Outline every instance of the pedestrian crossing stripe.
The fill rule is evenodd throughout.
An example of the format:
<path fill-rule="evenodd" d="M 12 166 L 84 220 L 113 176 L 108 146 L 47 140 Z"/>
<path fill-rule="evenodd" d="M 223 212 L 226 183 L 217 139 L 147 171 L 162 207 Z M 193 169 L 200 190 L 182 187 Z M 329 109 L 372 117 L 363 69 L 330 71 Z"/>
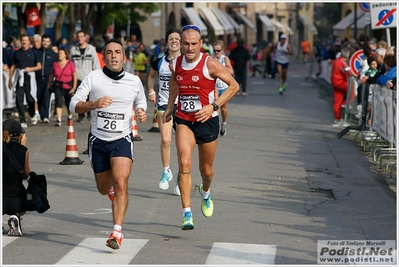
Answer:
<path fill-rule="evenodd" d="M 147 239 L 123 239 L 122 246 L 117 250 L 113 250 L 105 245 L 106 239 L 102 238 L 86 238 L 75 247 L 56 263 L 56 265 L 79 265 L 83 264 L 88 265 L 95 265 L 99 264 L 104 265 L 127 265 L 135 256 L 148 241 Z"/>
<path fill-rule="evenodd" d="M 86 238 L 70 251 L 55 264 L 58 265 L 127 265 L 147 243 L 149 239 L 123 239 L 122 247 L 118 250 L 113 250 L 105 246 L 105 238 Z M 240 265 L 247 264 L 258 265 L 275 264 L 275 259 L 277 246 L 273 245 L 233 243 L 214 242 L 205 263 L 207 265 Z M 4 247 L 20 237 L 16 237 L 2 236 L 2 246 Z"/>
<path fill-rule="evenodd" d="M 275 263 L 275 257 L 277 248 L 273 245 L 250 244 L 236 243 L 227 243 L 215 242 L 212 247 L 205 264 L 208 265 L 219 265 L 254 264 L 256 265 L 273 264 Z"/>
<path fill-rule="evenodd" d="M 2 247 L 4 247 L 11 243 L 12 242 L 19 238 L 18 236 L 4 236 L 3 234 L 2 239 Z"/>

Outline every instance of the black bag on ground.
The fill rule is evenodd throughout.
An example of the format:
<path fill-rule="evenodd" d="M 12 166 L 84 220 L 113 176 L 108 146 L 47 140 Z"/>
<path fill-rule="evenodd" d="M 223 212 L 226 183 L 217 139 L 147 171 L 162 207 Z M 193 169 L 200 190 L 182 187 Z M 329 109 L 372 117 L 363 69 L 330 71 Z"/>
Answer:
<path fill-rule="evenodd" d="M 49 202 L 47 198 L 47 181 L 45 175 L 39 175 L 32 171 L 31 170 L 29 181 L 28 179 L 29 184 L 27 188 L 27 198 L 25 202 L 25 207 L 27 211 L 36 211 L 39 213 L 43 213 L 50 208 Z"/>

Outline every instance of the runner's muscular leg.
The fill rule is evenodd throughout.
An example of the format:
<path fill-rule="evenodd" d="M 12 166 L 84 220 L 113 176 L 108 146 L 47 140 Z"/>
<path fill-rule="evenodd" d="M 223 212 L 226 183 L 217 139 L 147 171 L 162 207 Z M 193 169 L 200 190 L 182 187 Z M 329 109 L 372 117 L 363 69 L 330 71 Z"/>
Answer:
<path fill-rule="evenodd" d="M 283 76 L 282 72 L 283 71 L 282 69 L 282 65 L 278 64 L 277 63 L 278 78 L 279 83 L 279 87 L 281 88 L 283 83 L 283 79 L 282 74 Z"/>
<path fill-rule="evenodd" d="M 170 164 L 170 147 L 172 136 L 172 127 L 173 119 L 170 121 L 165 123 L 160 119 L 158 121 L 158 123 L 161 136 L 161 142 L 160 146 L 161 156 L 163 167 L 169 166 Z M 161 118 L 164 111 L 159 111 L 156 118 L 160 118 Z"/>
<path fill-rule="evenodd" d="M 128 180 L 130 175 L 132 164 L 132 159 L 125 157 L 114 157 L 110 159 L 111 165 L 111 170 L 113 179 L 112 182 L 115 194 L 114 195 L 114 199 L 112 203 L 113 217 L 114 223 L 122 226 L 127 209 L 128 205 Z"/>
<path fill-rule="evenodd" d="M 217 138 L 216 140 L 209 143 L 206 143 L 198 145 L 199 163 L 199 168 L 203 182 L 203 189 L 204 191 L 208 191 L 210 187 L 213 177 L 214 172 L 213 165 L 217 144 Z"/>
<path fill-rule="evenodd" d="M 196 143 L 194 135 L 192 131 L 185 125 L 177 125 L 176 130 L 176 143 L 178 158 L 179 174 L 178 172 L 179 186 L 181 194 L 181 200 L 183 208 L 190 207 L 191 204 L 190 199 L 190 192 L 192 184 L 191 174 L 192 162 L 192 154 Z"/>

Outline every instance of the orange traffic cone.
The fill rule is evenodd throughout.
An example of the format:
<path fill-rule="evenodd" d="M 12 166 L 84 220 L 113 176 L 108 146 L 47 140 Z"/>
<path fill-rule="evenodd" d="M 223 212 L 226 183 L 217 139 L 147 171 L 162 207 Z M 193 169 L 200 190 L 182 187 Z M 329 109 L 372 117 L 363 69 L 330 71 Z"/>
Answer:
<path fill-rule="evenodd" d="M 64 165 L 76 165 L 81 164 L 85 161 L 80 160 L 78 154 L 78 149 L 76 143 L 76 139 L 74 131 L 73 123 L 72 119 L 68 119 L 68 130 L 67 139 L 66 150 L 65 159 L 59 164 Z"/>
<path fill-rule="evenodd" d="M 138 128 L 136 118 L 135 109 L 134 111 L 134 106 L 132 106 L 132 126 L 133 140 L 136 141 L 141 141 L 142 139 L 138 134 Z"/>
<path fill-rule="evenodd" d="M 157 111 L 155 107 L 154 109 L 154 113 L 152 125 L 152 128 L 147 131 L 151 132 L 160 132 L 160 131 L 157 119 Z"/>

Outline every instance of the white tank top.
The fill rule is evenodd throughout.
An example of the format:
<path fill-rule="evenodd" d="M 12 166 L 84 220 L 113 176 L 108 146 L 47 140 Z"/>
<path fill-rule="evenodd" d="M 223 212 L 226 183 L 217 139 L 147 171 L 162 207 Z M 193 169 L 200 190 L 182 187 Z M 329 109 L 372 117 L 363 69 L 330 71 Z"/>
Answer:
<path fill-rule="evenodd" d="M 217 78 L 216 80 L 215 87 L 216 89 L 220 90 L 224 90 L 229 86 L 226 83 L 221 80 L 222 79 Z M 219 60 L 222 64 L 223 66 L 227 65 L 225 63 L 225 54 L 224 56 L 223 54 Z"/>
<path fill-rule="evenodd" d="M 280 42 L 278 42 L 276 50 L 276 61 L 279 63 L 284 64 L 289 62 L 289 61 L 288 57 L 286 53 L 283 53 L 283 51 L 287 51 L 288 42 L 285 42 L 285 43 L 282 47 Z"/>

